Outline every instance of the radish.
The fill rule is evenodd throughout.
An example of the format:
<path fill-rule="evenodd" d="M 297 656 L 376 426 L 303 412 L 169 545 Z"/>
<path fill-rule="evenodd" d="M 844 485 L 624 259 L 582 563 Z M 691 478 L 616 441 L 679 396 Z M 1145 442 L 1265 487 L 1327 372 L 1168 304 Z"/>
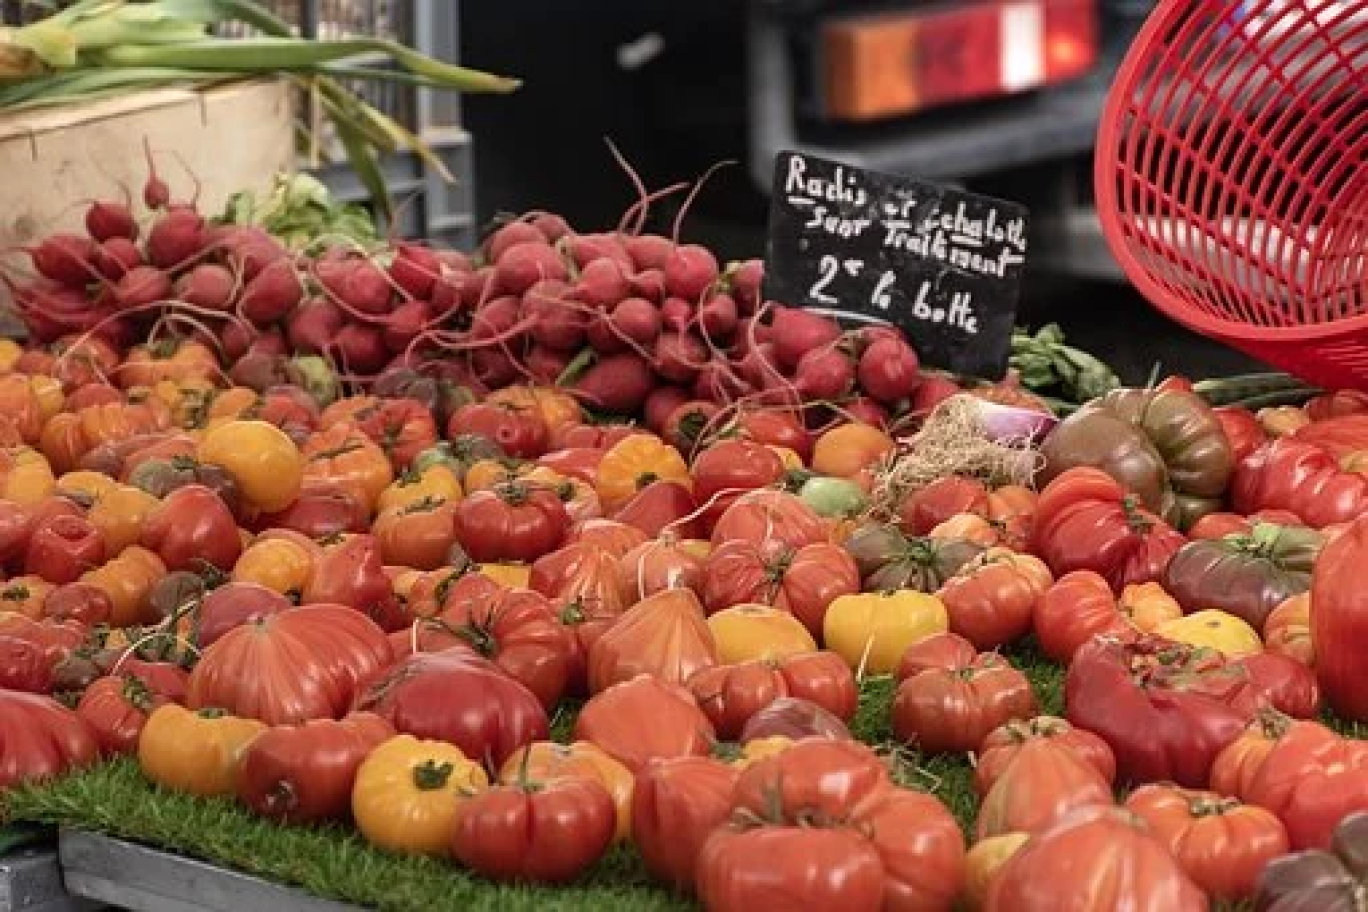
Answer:
<path fill-rule="evenodd" d="M 458 250 L 440 250 L 435 252 L 440 263 L 446 270 L 459 273 L 466 273 L 473 272 L 475 268 L 470 255 Z"/>
<path fill-rule="evenodd" d="M 654 302 L 659 302 L 665 299 L 666 295 L 664 272 L 659 269 L 654 268 L 641 270 L 631 277 L 630 281 L 632 293 Z"/>
<path fill-rule="evenodd" d="M 288 259 L 279 259 L 262 268 L 245 286 L 239 299 L 238 310 L 243 317 L 260 325 L 267 325 L 283 319 L 297 306 L 303 297 L 304 289 L 294 266 Z"/>
<path fill-rule="evenodd" d="M 289 315 L 286 328 L 286 335 L 292 349 L 299 352 L 316 353 L 326 350 L 346 322 L 343 312 L 332 301 L 316 298 L 304 302 Z"/>
<path fill-rule="evenodd" d="M 751 259 L 738 263 L 732 264 L 728 271 L 728 280 L 730 289 L 742 313 L 753 313 L 761 301 L 764 269 L 763 261 L 759 259 Z"/>
<path fill-rule="evenodd" d="M 523 297 L 523 311 L 535 321 L 529 331 L 530 338 L 541 345 L 561 351 L 572 351 L 580 348 L 584 341 L 587 321 L 585 313 L 567 300 L 571 288 L 567 283 L 557 280 L 543 280 L 532 287 Z"/>
<path fill-rule="evenodd" d="M 757 388 L 764 388 L 772 378 L 783 378 L 776 364 L 775 347 L 773 342 L 761 342 L 743 356 L 737 363 L 737 371 L 740 376 Z"/>
<path fill-rule="evenodd" d="M 682 245 L 673 249 L 661 267 L 663 271 L 667 290 L 669 294 L 683 298 L 691 302 L 699 301 L 703 295 L 718 279 L 719 269 L 715 256 L 706 248 L 699 245 Z"/>
<path fill-rule="evenodd" d="M 142 265 L 131 269 L 113 286 L 112 296 L 115 307 L 120 311 L 150 306 L 156 303 L 169 300 L 173 293 L 173 282 L 167 273 L 153 266 Z"/>
<path fill-rule="evenodd" d="M 736 372 L 729 370 L 721 361 L 713 360 L 704 364 L 698 373 L 692 388 L 692 393 L 695 398 L 713 403 L 724 404 L 732 402 L 739 398 L 752 394 L 753 390 Z"/>
<path fill-rule="evenodd" d="M 435 282 L 441 273 L 441 262 L 434 251 L 427 247 L 414 244 L 400 244 L 389 269 L 390 280 L 407 296 L 425 301 L 429 299 Z"/>
<path fill-rule="evenodd" d="M 574 291 L 574 298 L 594 308 L 602 309 L 613 306 L 631 294 L 630 272 L 625 270 L 619 262 L 610 258 L 600 258 L 587 263 L 582 269 Z"/>
<path fill-rule="evenodd" d="M 144 204 L 150 210 L 160 210 L 168 206 L 170 202 L 170 189 L 166 182 L 159 177 L 148 139 L 144 136 L 143 145 L 145 157 L 148 167 L 148 176 L 144 184 L 142 196 Z"/>
<path fill-rule="evenodd" d="M 656 341 L 654 349 L 653 367 L 660 376 L 669 381 L 679 383 L 693 383 L 699 371 L 708 360 L 708 350 L 702 342 L 693 336 L 676 332 L 665 332 Z"/>
<path fill-rule="evenodd" d="M 235 385 L 246 387 L 261 393 L 274 386 L 287 382 L 285 367 L 286 358 L 282 355 L 258 351 L 252 351 L 245 354 L 235 360 L 228 372 L 229 377 Z"/>
<path fill-rule="evenodd" d="M 562 217 L 553 213 L 544 212 L 531 213 L 527 221 L 543 235 L 549 243 L 554 244 L 570 233 L 571 229 L 567 221 Z"/>
<path fill-rule="evenodd" d="M 468 308 L 475 308 L 483 305 L 497 294 L 496 273 L 493 266 L 485 266 L 468 275 L 462 277 L 461 294 L 461 303 Z"/>
<path fill-rule="evenodd" d="M 203 217 L 191 208 L 177 207 L 169 210 L 151 226 L 145 246 L 146 256 L 151 264 L 166 269 L 185 265 L 202 252 L 206 243 L 205 223 Z"/>
<path fill-rule="evenodd" d="M 518 366 L 511 354 L 500 347 L 487 347 L 471 351 L 470 358 L 473 375 L 481 384 L 491 389 L 506 386 L 515 381 L 521 376 Z"/>
<path fill-rule="evenodd" d="M 628 352 L 609 355 L 598 360 L 583 373 L 574 384 L 574 390 L 595 409 L 620 414 L 639 412 L 646 398 L 655 387 L 655 377 L 646 361 L 634 353 Z"/>
<path fill-rule="evenodd" d="M 746 317 L 740 320 L 738 324 L 734 346 L 737 355 L 743 356 L 751 351 L 753 346 L 767 342 L 772 341 L 773 327 L 759 319 L 760 315 Z"/>
<path fill-rule="evenodd" d="M 504 294 L 521 295 L 539 281 L 546 279 L 566 280 L 569 274 L 566 264 L 555 248 L 542 241 L 515 244 L 506 250 L 495 263 L 495 280 L 497 288 Z"/>
<path fill-rule="evenodd" d="M 910 397 L 920 380 L 916 353 L 906 342 L 895 338 L 880 338 L 867 347 L 861 355 L 857 366 L 857 376 L 860 388 L 864 393 L 881 402 L 891 404 Z"/>
<path fill-rule="evenodd" d="M 430 294 L 429 300 L 436 312 L 453 312 L 460 307 L 462 301 L 464 284 L 469 279 L 473 280 L 473 276 L 467 273 L 444 269 L 434 281 Z"/>
<path fill-rule="evenodd" d="M 492 300 L 476 311 L 471 320 L 470 335 L 476 339 L 489 339 L 511 330 L 519 321 L 522 306 L 521 299 L 510 295 L 506 295 Z"/>
<path fill-rule="evenodd" d="M 856 422 L 882 428 L 888 426 L 889 412 L 877 402 L 866 397 L 860 397 L 842 405 L 839 415 L 844 420 L 852 420 Z"/>
<path fill-rule="evenodd" d="M 541 384 L 553 385 L 569 366 L 573 356 L 572 352 L 551 348 L 543 345 L 535 344 L 528 350 L 524 360 L 529 373 Z"/>
<path fill-rule="evenodd" d="M 380 327 L 358 323 L 348 323 L 340 329 L 331 343 L 330 350 L 336 351 L 338 361 L 348 373 L 370 375 L 381 371 L 390 357 Z"/>
<path fill-rule="evenodd" d="M 616 234 L 591 234 L 589 235 L 569 235 L 562 239 L 561 243 L 577 267 L 583 268 L 593 261 L 604 259 L 614 260 L 629 275 L 636 271 L 634 263 Z"/>
<path fill-rule="evenodd" d="M 72 287 L 82 287 L 92 282 L 98 275 L 98 259 L 100 248 L 97 242 L 86 236 L 73 234 L 54 234 L 33 247 L 26 249 L 35 270 L 45 278 Z"/>
<path fill-rule="evenodd" d="M 665 329 L 675 332 L 686 332 L 694 320 L 695 306 L 684 298 L 674 297 L 669 297 L 662 303 L 659 311 L 662 324 Z"/>
<path fill-rule="evenodd" d="M 839 324 L 827 317 L 797 308 L 776 307 L 772 323 L 777 363 L 782 369 L 790 371 L 795 369 L 799 361 L 806 353 L 830 345 L 839 339 L 842 333 Z"/>
<path fill-rule="evenodd" d="M 226 264 L 241 275 L 244 281 L 250 282 L 267 267 L 279 261 L 288 259 L 288 253 L 281 243 L 262 229 L 255 226 L 223 226 L 215 232 L 210 242 L 212 246 L 222 251 Z"/>
<path fill-rule="evenodd" d="M 421 300 L 413 300 L 400 305 L 392 311 L 381 329 L 383 340 L 386 347 L 393 354 L 402 353 L 424 331 L 431 316 L 430 306 Z"/>
<path fill-rule="evenodd" d="M 632 260 L 637 271 L 654 270 L 662 270 L 676 246 L 670 239 L 660 235 L 646 234 L 627 238 L 622 244 Z"/>
<path fill-rule="evenodd" d="M 737 328 L 739 320 L 739 311 L 737 303 L 730 294 L 718 293 L 709 297 L 699 309 L 699 325 L 705 336 L 710 339 L 729 339 Z"/>
<path fill-rule="evenodd" d="M 489 261 L 496 262 L 513 246 L 524 243 L 537 243 L 545 246 L 549 246 L 546 236 L 535 226 L 526 222 L 514 221 L 504 225 L 490 235 L 486 242 L 485 251 Z"/>
<path fill-rule="evenodd" d="M 809 351 L 800 358 L 796 366 L 793 378 L 796 389 L 805 399 L 819 401 L 835 400 L 848 392 L 855 382 L 855 369 L 850 359 L 835 347 L 830 345 Z"/>
<path fill-rule="evenodd" d="M 659 435 L 663 431 L 669 418 L 681 406 L 691 401 L 690 391 L 678 386 L 662 385 L 657 387 L 647 396 L 643 409 L 643 415 L 646 426 Z"/>
<path fill-rule="evenodd" d="M 644 346 L 651 344 L 659 336 L 661 329 L 660 313 L 656 307 L 644 299 L 630 297 L 621 301 L 607 313 L 598 315 L 590 323 L 588 329 L 589 342 L 598 352 L 607 353 L 621 351 L 631 348 L 633 343 Z"/>
<path fill-rule="evenodd" d="M 180 277 L 175 286 L 175 294 L 178 299 L 187 303 L 212 310 L 227 312 L 232 310 L 233 299 L 237 289 L 237 282 L 232 273 L 225 267 L 211 263 L 201 263 Z"/>
<path fill-rule="evenodd" d="M 342 310 L 361 318 L 389 313 L 394 290 L 386 273 L 367 257 L 324 257 L 314 263 L 314 275 L 330 299 Z"/>
<path fill-rule="evenodd" d="M 268 337 L 267 333 L 247 322 L 234 320 L 226 322 L 222 329 L 220 338 L 225 358 L 233 362 L 244 356 L 248 351 L 253 350 Z M 276 338 L 282 353 L 285 348 L 284 341 L 277 330 L 273 328 L 270 332 Z"/>
<path fill-rule="evenodd" d="M 133 241 L 123 237 L 113 237 L 99 244 L 95 256 L 95 263 L 101 275 L 110 280 L 118 280 L 130 270 L 143 264 L 142 255 L 137 246 Z"/>
<path fill-rule="evenodd" d="M 922 376 L 913 394 L 910 410 L 915 415 L 927 415 L 946 399 L 961 392 L 960 386 L 950 378 L 941 375 L 930 374 Z"/>
<path fill-rule="evenodd" d="M 102 243 L 117 238 L 132 241 L 138 238 L 138 226 L 128 206 L 120 202 L 96 201 L 87 209 L 84 219 L 85 229 L 93 239 Z"/>

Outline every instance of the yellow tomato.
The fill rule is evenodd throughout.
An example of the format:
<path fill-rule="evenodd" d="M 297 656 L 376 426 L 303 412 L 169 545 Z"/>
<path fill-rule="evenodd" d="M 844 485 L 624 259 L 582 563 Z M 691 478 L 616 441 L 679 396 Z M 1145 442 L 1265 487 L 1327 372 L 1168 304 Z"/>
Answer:
<path fill-rule="evenodd" d="M 11 371 L 19 358 L 24 352 L 24 348 L 15 341 L 8 339 L 0 339 L 0 371 Z"/>
<path fill-rule="evenodd" d="M 153 585 L 166 576 L 167 568 L 156 553 L 135 544 L 125 549 L 116 557 L 82 575 L 81 581 L 92 584 L 104 591 L 110 599 L 112 608 L 110 623 L 115 628 L 147 623 L 157 618 L 151 603 Z"/>
<path fill-rule="evenodd" d="M 203 462 L 220 466 L 235 479 L 247 503 L 267 513 L 282 510 L 294 502 L 300 492 L 303 476 L 303 459 L 299 449 L 288 435 L 270 423 L 256 420 L 233 420 L 225 423 L 207 432 L 199 444 L 199 458 Z"/>
<path fill-rule="evenodd" d="M 725 609 L 709 617 L 707 622 L 717 645 L 718 657 L 720 664 L 736 664 L 753 660 L 772 660 L 791 655 L 816 651 L 817 646 L 813 638 L 801 621 L 785 610 L 757 604 L 742 604 Z"/>
<path fill-rule="evenodd" d="M 39 451 L 27 446 L 20 446 L 6 450 L 0 464 L 0 498 L 26 506 L 31 506 L 47 498 L 55 488 L 56 480 L 52 467 L 46 457 Z"/>
<path fill-rule="evenodd" d="M 377 513 L 393 508 L 401 508 L 428 498 L 445 501 L 457 501 L 463 496 L 462 486 L 456 474 L 449 466 L 442 464 L 433 464 L 422 470 L 410 470 L 400 475 L 380 494 L 377 505 Z"/>
<path fill-rule="evenodd" d="M 529 565 L 513 564 L 484 564 L 479 567 L 480 574 L 498 583 L 511 588 L 529 588 L 530 582 L 530 569 Z"/>
<path fill-rule="evenodd" d="M 469 759 L 454 745 L 441 741 L 417 739 L 409 735 L 399 735 L 378 746 L 358 768 L 352 795 L 352 810 L 358 829 L 372 844 L 397 852 L 443 856 L 448 854 L 454 826 L 458 798 L 461 794 L 487 788 L 488 779 L 481 765 Z"/>
<path fill-rule="evenodd" d="M 1244 620 L 1226 612 L 1208 608 L 1158 626 L 1156 632 L 1161 636 L 1192 645 L 1214 649 L 1229 657 L 1236 657 L 1262 652 L 1262 642 L 1257 632 Z"/>
<path fill-rule="evenodd" d="M 111 483 L 107 489 L 92 491 L 92 504 L 88 514 L 89 521 L 101 532 L 108 556 L 117 555 L 140 540 L 145 520 L 160 503 L 158 499 L 143 489 L 130 485 Z M 66 483 L 72 476 L 98 473 L 71 473 L 63 477 L 58 486 L 67 491 Z"/>
<path fill-rule="evenodd" d="M 151 713 L 139 738 L 138 758 L 141 769 L 148 779 L 165 788 L 202 797 L 231 796 L 235 794 L 238 774 L 245 749 L 268 726 L 257 720 L 234 717 L 214 709 L 190 710 L 177 704 L 165 704 Z"/>
<path fill-rule="evenodd" d="M 120 485 L 117 480 L 101 472 L 84 470 L 66 472 L 56 479 L 55 488 L 61 491 L 88 497 L 94 500 Z"/>
<path fill-rule="evenodd" d="M 883 674 L 895 672 L 904 653 L 911 644 L 948 629 L 948 613 L 942 601 L 933 595 L 911 590 L 891 591 L 840 596 L 829 606 L 824 619 L 823 631 L 826 647 L 840 655 L 854 668 L 869 674 Z"/>
<path fill-rule="evenodd" d="M 29 377 L 29 383 L 36 396 L 44 422 L 50 419 L 62 410 L 65 399 L 65 395 L 61 382 L 55 378 L 44 375 L 34 375 Z"/>
<path fill-rule="evenodd" d="M 313 573 L 314 557 L 301 543 L 284 538 L 266 538 L 250 544 L 242 553 L 232 569 L 232 580 L 239 582 L 253 582 L 282 594 L 301 593 Z"/>

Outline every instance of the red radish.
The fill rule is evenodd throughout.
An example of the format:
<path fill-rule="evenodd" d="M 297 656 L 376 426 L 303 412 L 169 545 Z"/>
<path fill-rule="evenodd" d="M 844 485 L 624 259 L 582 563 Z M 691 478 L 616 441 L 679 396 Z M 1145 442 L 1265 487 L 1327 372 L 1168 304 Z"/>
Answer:
<path fill-rule="evenodd" d="M 718 279 L 719 269 L 715 256 L 706 248 L 699 245 L 682 245 L 675 248 L 662 265 L 668 293 L 693 302 L 699 301 L 703 295 Z"/>
<path fill-rule="evenodd" d="M 520 378 L 521 374 L 511 354 L 500 347 L 487 347 L 471 351 L 470 356 L 472 372 L 476 380 L 488 388 L 494 388 L 506 386 Z"/>
<path fill-rule="evenodd" d="M 390 309 L 394 290 L 386 273 L 370 260 L 363 257 L 326 257 L 314 262 L 314 275 L 329 297 L 344 311 L 358 311 L 363 314 L 372 315 L 387 314 Z"/>
<path fill-rule="evenodd" d="M 597 351 L 605 353 L 627 350 L 634 343 L 644 346 L 650 345 L 659 336 L 661 329 L 660 313 L 656 307 L 644 299 L 629 297 L 618 303 L 609 313 L 601 315 L 589 324 L 589 342 Z"/>
<path fill-rule="evenodd" d="M 613 234 L 592 234 L 590 235 L 567 235 L 561 242 L 578 268 L 582 268 L 598 259 L 611 259 L 618 263 L 628 275 L 635 271 L 634 264 L 617 235 Z"/>
<path fill-rule="evenodd" d="M 281 355 L 260 351 L 250 351 L 235 360 L 228 372 L 229 377 L 235 385 L 242 386 L 261 392 L 288 381 L 285 370 L 286 358 Z"/>
<path fill-rule="evenodd" d="M 686 332 L 694 320 L 695 306 L 685 299 L 677 297 L 669 297 L 660 306 L 660 316 L 664 329 L 675 332 Z"/>
<path fill-rule="evenodd" d="M 379 327 L 357 323 L 347 323 L 338 332 L 332 341 L 330 350 L 336 351 L 338 363 L 349 373 L 367 375 L 378 373 L 388 361 L 389 353 Z"/>
<path fill-rule="evenodd" d="M 866 348 L 881 340 L 891 340 L 899 342 L 904 342 L 903 334 L 895 327 L 885 324 L 870 324 L 860 328 L 856 334 L 858 342 Z"/>
<path fill-rule="evenodd" d="M 567 221 L 562 217 L 553 213 L 545 212 L 537 212 L 528 219 L 528 223 L 537 229 L 547 240 L 553 244 L 559 241 L 567 235 L 571 233 L 571 229 Z"/>
<path fill-rule="evenodd" d="M 412 300 L 400 305 L 392 311 L 382 327 L 382 336 L 385 345 L 390 352 L 396 354 L 402 353 L 425 329 L 431 316 L 429 304 L 419 300 Z"/>
<path fill-rule="evenodd" d="M 89 237 L 73 234 L 54 234 L 33 247 L 27 249 L 34 268 L 43 277 L 70 287 L 79 287 L 89 284 L 98 278 L 98 265 L 99 245 Z"/>
<path fill-rule="evenodd" d="M 476 311 L 471 320 L 470 335 L 476 339 L 489 339 L 511 330 L 519 321 L 522 305 L 521 299 L 513 296 L 502 296 L 489 302 Z"/>
<path fill-rule="evenodd" d="M 543 245 L 548 245 L 545 235 L 535 226 L 526 222 L 516 221 L 506 224 L 491 234 L 486 244 L 486 253 L 489 261 L 496 262 L 513 246 L 524 243 L 537 243 Z"/>
<path fill-rule="evenodd" d="M 837 414 L 841 420 L 852 420 L 878 427 L 887 427 L 889 416 L 888 411 L 877 402 L 866 397 L 860 397 L 841 406 L 841 412 Z"/>
<path fill-rule="evenodd" d="M 794 372 L 794 386 L 805 399 L 827 401 L 839 398 L 849 391 L 855 380 L 855 369 L 850 359 L 835 347 L 827 346 L 806 353 L 799 361 Z"/>
<path fill-rule="evenodd" d="M 699 323 L 702 331 L 707 338 L 715 340 L 729 338 L 737 329 L 739 317 L 738 306 L 734 298 L 730 294 L 721 293 L 710 296 L 699 309 Z"/>
<path fill-rule="evenodd" d="M 683 405 L 691 401 L 692 397 L 689 391 L 681 387 L 669 385 L 662 385 L 653 390 L 647 398 L 643 410 L 643 414 L 646 426 L 657 434 L 661 433 L 672 414 Z"/>
<path fill-rule="evenodd" d="M 921 415 L 928 414 L 943 401 L 962 391 L 958 384 L 950 378 L 939 375 L 923 375 L 913 394 L 910 411 L 914 414 Z"/>
<path fill-rule="evenodd" d="M 170 189 L 166 182 L 159 177 L 149 141 L 144 136 L 143 147 L 149 173 L 143 188 L 143 200 L 146 207 L 151 210 L 159 210 L 168 206 L 170 202 Z"/>
<path fill-rule="evenodd" d="M 464 277 L 461 289 L 461 303 L 468 308 L 475 308 L 483 305 L 497 294 L 496 272 L 494 266 L 485 266 Z"/>
<path fill-rule="evenodd" d="M 228 321 L 222 328 L 220 339 L 225 357 L 232 362 L 244 356 L 251 349 L 255 342 L 263 337 L 263 332 L 245 321 Z"/>
<path fill-rule="evenodd" d="M 279 261 L 289 259 L 288 253 L 278 240 L 256 226 L 225 226 L 216 232 L 211 245 L 222 251 L 227 265 L 241 274 L 244 280 L 249 282 L 255 278 L 267 267 Z"/>
<path fill-rule="evenodd" d="M 279 259 L 263 267 L 243 288 L 239 301 L 239 311 L 243 317 L 261 325 L 267 325 L 283 319 L 301 302 L 304 290 L 295 266 L 287 259 Z"/>
<path fill-rule="evenodd" d="M 429 299 L 435 282 L 441 272 L 441 263 L 434 251 L 427 247 L 414 244 L 400 244 L 389 269 L 390 278 L 407 296 L 425 301 Z"/>
<path fill-rule="evenodd" d="M 830 345 L 839 339 L 842 333 L 840 326 L 830 318 L 797 308 L 776 307 L 772 323 L 776 355 L 779 368 L 789 371 L 794 370 L 802 357 L 809 352 Z"/>
<path fill-rule="evenodd" d="M 176 282 L 175 293 L 177 298 L 184 302 L 208 309 L 227 312 L 232 309 L 234 295 L 237 290 L 237 282 L 231 272 L 223 266 L 211 263 L 200 263 L 184 275 Z"/>
<path fill-rule="evenodd" d="M 759 259 L 751 259 L 733 265 L 729 270 L 728 276 L 730 289 L 742 313 L 753 313 L 758 306 L 761 300 L 764 269 L 763 261 Z"/>
<path fill-rule="evenodd" d="M 861 390 L 878 401 L 885 403 L 894 403 L 910 396 L 920 380 L 916 353 L 908 344 L 899 339 L 882 338 L 869 345 L 860 356 L 857 369 L 857 377 Z"/>
<path fill-rule="evenodd" d="M 538 282 L 546 279 L 565 280 L 568 276 L 568 268 L 556 249 L 542 242 L 530 242 L 515 245 L 507 250 L 495 264 L 495 279 L 498 289 L 505 294 L 521 295 Z"/>
<path fill-rule="evenodd" d="M 782 379 L 782 375 L 777 367 L 774 342 L 762 342 L 743 356 L 737 364 L 737 370 L 741 377 L 758 388 L 766 387 L 772 379 Z"/>
<path fill-rule="evenodd" d="M 751 389 L 744 380 L 718 360 L 710 360 L 702 366 L 692 388 L 692 393 L 695 398 L 714 403 L 723 404 L 732 402 L 751 393 Z"/>
<path fill-rule="evenodd" d="M 104 242 L 117 238 L 135 241 L 138 235 L 138 226 L 128 206 L 121 202 L 105 201 L 96 201 L 87 209 L 84 219 L 85 229 L 95 241 Z"/>
<path fill-rule="evenodd" d="M 146 256 L 149 262 L 156 266 L 167 269 L 185 265 L 202 252 L 206 243 L 205 223 L 203 217 L 191 208 L 177 207 L 169 210 L 151 226 L 145 245 Z"/>
<path fill-rule="evenodd" d="M 575 298 L 592 307 L 601 309 L 613 306 L 631 293 L 629 274 L 618 261 L 610 258 L 600 258 L 587 263 L 582 269 L 575 290 Z"/>
<path fill-rule="evenodd" d="M 252 341 L 248 351 L 253 352 L 261 352 L 283 356 L 289 354 L 289 346 L 282 331 L 277 327 L 272 327 L 263 332 Z M 225 328 L 245 325 L 240 321 L 230 321 Z"/>
<path fill-rule="evenodd" d="M 654 302 L 661 302 L 666 296 L 664 272 L 659 269 L 644 269 L 632 276 L 630 282 L 633 294 Z"/>
<path fill-rule="evenodd" d="M 648 270 L 662 270 L 676 246 L 674 242 L 664 236 L 651 234 L 628 237 L 623 243 L 638 272 Z"/>
<path fill-rule="evenodd" d="M 462 251 L 450 250 L 439 250 L 435 252 L 439 261 L 446 270 L 461 273 L 467 273 L 475 270 L 470 256 Z"/>
<path fill-rule="evenodd" d="M 747 316 L 739 322 L 736 335 L 735 348 L 737 355 L 743 356 L 749 353 L 754 345 L 771 341 L 773 333 L 772 327 L 768 324 L 753 316 Z"/>
<path fill-rule="evenodd" d="M 346 322 L 344 314 L 333 302 L 318 298 L 306 301 L 293 311 L 287 322 L 286 334 L 291 348 L 297 352 L 315 354 L 326 350 Z"/>
<path fill-rule="evenodd" d="M 592 365 L 574 384 L 574 389 L 592 408 L 613 413 L 633 413 L 639 411 L 648 395 L 655 386 L 655 378 L 649 365 L 635 353 L 628 352 L 605 356 Z"/>
<path fill-rule="evenodd" d="M 525 365 L 530 373 L 542 384 L 553 385 L 568 367 L 573 357 L 573 352 L 558 350 L 541 345 L 534 344 L 529 349 L 525 357 Z"/>
<path fill-rule="evenodd" d="M 142 307 L 171 299 L 173 292 L 173 283 L 168 274 L 156 267 L 143 265 L 128 271 L 113 287 L 112 294 L 116 309 L 123 310 Z"/>
<path fill-rule="evenodd" d="M 462 300 L 463 290 L 466 281 L 474 279 L 471 274 L 444 269 L 434 282 L 429 299 L 435 311 L 439 313 L 456 310 Z"/>
<path fill-rule="evenodd" d="M 95 258 L 96 265 L 101 275 L 110 280 L 118 280 L 131 269 L 144 264 L 141 253 L 133 241 L 123 237 L 113 237 L 103 242 L 98 246 Z"/>
<path fill-rule="evenodd" d="M 587 317 L 581 309 L 568 302 L 569 286 L 564 282 L 556 280 L 543 280 L 532 287 L 524 296 L 524 311 L 535 320 L 528 333 L 535 343 L 562 351 L 572 351 L 580 348 L 584 341 Z"/>
<path fill-rule="evenodd" d="M 653 367 L 660 376 L 669 381 L 679 383 L 693 383 L 699 371 L 708 359 L 708 350 L 701 341 L 690 335 L 672 332 L 665 332 L 655 341 Z"/>

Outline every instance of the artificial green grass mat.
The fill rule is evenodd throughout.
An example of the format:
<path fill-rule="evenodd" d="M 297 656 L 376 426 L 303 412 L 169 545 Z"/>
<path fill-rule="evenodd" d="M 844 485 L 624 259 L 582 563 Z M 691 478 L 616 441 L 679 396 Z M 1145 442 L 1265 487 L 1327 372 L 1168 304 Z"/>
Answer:
<path fill-rule="evenodd" d="M 282 827 L 255 817 L 231 801 L 199 799 L 162 790 L 144 780 L 135 761 L 126 759 L 105 764 L 50 783 L 19 788 L 4 798 L 4 816 L 10 820 L 81 828 L 166 849 L 285 884 L 295 885 L 323 897 L 383 910 L 464 910 L 600 912 L 647 912 L 698 908 L 695 903 L 654 886 L 631 847 L 617 847 L 577 885 L 556 888 L 494 885 L 446 861 L 396 855 L 371 846 L 349 827 Z M 971 766 L 963 755 L 922 758 L 902 753 L 898 766 L 902 782 L 939 796 L 968 831 L 976 808 Z M 860 707 L 851 729 L 862 741 L 892 747 L 889 712 L 895 686 L 887 676 L 862 681 Z M 1029 643 L 1006 652 L 1011 661 L 1031 679 L 1043 713 L 1063 715 L 1063 669 L 1049 662 Z M 567 706 L 556 717 L 552 732 L 560 740 L 569 740 L 577 707 Z M 1335 725 L 1347 734 L 1362 736 L 1355 726 Z"/>

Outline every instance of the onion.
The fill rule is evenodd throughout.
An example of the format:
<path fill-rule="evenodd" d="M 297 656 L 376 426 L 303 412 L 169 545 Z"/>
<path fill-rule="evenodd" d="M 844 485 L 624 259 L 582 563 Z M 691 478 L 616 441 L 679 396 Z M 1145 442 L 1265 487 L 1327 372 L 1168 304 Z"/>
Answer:
<path fill-rule="evenodd" d="M 1048 436 L 1059 423 L 1060 419 L 1051 414 L 1035 409 L 1006 405 L 975 397 L 967 397 L 972 399 L 975 405 L 979 422 L 985 436 L 997 443 L 1019 442 L 1025 440 L 1038 443 Z"/>

